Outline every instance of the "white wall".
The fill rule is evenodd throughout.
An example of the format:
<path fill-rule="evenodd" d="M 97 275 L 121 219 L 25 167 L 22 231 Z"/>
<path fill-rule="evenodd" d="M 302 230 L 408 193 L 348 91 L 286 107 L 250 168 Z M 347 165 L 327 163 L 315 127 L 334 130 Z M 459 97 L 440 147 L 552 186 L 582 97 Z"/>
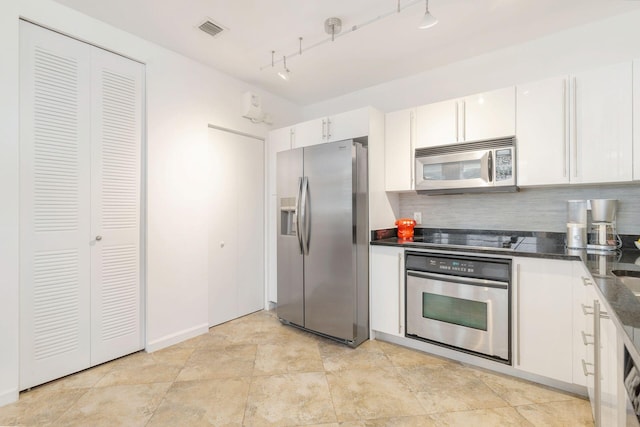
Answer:
<path fill-rule="evenodd" d="M 640 10 L 560 32 L 509 48 L 502 49 L 404 78 L 378 85 L 305 107 L 304 114 L 306 119 L 359 108 L 363 106 L 370 105 L 388 112 L 526 82 L 594 67 L 603 64 L 620 62 L 640 57 Z"/>
<path fill-rule="evenodd" d="M 196 62 L 48 0 L 2 0 L 0 5 L 0 116 L 0 339 L 0 405 L 13 401 L 18 397 L 18 140 L 18 18 L 22 17 L 45 26 L 146 63 L 147 133 L 147 247 L 147 318 L 146 341 L 147 349 L 155 350 L 207 330 L 208 235 L 207 164 L 207 123 L 215 124 L 264 137 L 269 129 L 263 125 L 256 125 L 241 117 L 241 94 L 251 89 L 261 95 L 265 111 L 270 113 L 276 127 L 298 122 L 301 118 L 296 105 L 250 86 Z"/>

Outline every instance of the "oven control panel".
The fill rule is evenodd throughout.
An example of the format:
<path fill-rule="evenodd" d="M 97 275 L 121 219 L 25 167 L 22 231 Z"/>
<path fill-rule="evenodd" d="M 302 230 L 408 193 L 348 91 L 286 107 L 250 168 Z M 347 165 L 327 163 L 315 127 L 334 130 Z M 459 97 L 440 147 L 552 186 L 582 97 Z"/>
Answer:
<path fill-rule="evenodd" d="M 434 259 L 429 260 L 429 265 L 433 267 L 437 270 L 448 272 L 457 272 L 474 273 L 475 269 L 475 266 L 473 261 Z"/>
<path fill-rule="evenodd" d="M 482 257 L 452 256 L 408 251 L 406 257 L 406 270 L 418 271 L 452 275 L 502 281 L 506 282 L 510 281 L 511 262 L 507 259 L 493 259 Z"/>

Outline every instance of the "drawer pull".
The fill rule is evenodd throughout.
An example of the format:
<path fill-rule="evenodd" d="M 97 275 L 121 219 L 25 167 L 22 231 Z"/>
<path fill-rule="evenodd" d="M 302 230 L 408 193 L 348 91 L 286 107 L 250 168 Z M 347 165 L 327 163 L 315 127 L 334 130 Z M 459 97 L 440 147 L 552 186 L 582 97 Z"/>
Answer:
<path fill-rule="evenodd" d="M 583 331 L 581 331 L 581 334 L 583 342 L 585 346 L 592 345 L 595 343 L 593 342 L 594 341 L 590 342 L 587 339 L 587 337 L 593 337 L 593 335 L 591 334 L 587 334 Z"/>
<path fill-rule="evenodd" d="M 588 363 L 583 359 L 581 359 L 583 370 L 583 372 L 585 376 L 594 375 L 594 373 L 588 372 L 587 365 L 589 365 L 593 366 L 593 363 Z"/>
<path fill-rule="evenodd" d="M 581 276 L 582 281 L 584 286 L 592 286 L 593 284 L 593 282 L 587 277 Z"/>
<path fill-rule="evenodd" d="M 591 306 L 586 306 L 585 304 L 581 304 L 583 313 L 585 315 L 592 315 L 594 314 L 593 307 Z"/>

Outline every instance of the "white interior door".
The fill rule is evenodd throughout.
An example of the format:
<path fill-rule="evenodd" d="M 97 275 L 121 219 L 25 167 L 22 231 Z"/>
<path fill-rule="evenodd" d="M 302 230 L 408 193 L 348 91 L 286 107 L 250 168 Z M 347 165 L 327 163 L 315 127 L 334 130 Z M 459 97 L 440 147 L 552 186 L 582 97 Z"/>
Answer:
<path fill-rule="evenodd" d="M 70 374 L 143 348 L 140 267 L 140 159 L 142 132 L 143 65 L 29 23 L 20 22 L 21 108 L 20 175 L 20 388 L 25 389 Z"/>
<path fill-rule="evenodd" d="M 219 130 L 210 129 L 211 198 L 211 209 L 209 235 L 209 322 L 211 326 L 260 310 L 264 305 L 264 141 Z"/>
<path fill-rule="evenodd" d="M 142 132 L 142 105 L 144 65 L 96 48 L 91 51 L 92 77 L 92 154 L 91 163 L 92 179 L 91 204 L 92 208 L 90 241 L 91 253 L 91 364 L 95 365 L 142 349 L 142 321 L 140 267 L 140 181 L 141 177 L 140 160 Z"/>
<path fill-rule="evenodd" d="M 20 28 L 20 107 L 20 390 L 25 389 L 89 367 L 90 327 L 90 264 L 89 251 L 90 135 L 89 114 L 90 46 L 21 21 Z"/>

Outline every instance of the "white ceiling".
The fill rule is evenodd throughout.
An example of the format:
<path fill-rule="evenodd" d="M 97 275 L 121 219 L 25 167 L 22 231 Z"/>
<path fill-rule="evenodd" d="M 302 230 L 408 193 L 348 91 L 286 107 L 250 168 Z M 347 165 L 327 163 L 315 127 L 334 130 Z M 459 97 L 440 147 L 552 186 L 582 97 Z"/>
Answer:
<path fill-rule="evenodd" d="M 628 0 L 430 0 L 429 5 L 430 12 L 441 22 L 428 30 L 418 30 L 417 26 L 424 13 L 425 2 L 413 0 L 401 0 L 402 10 L 354 31 L 348 31 L 355 25 L 359 26 L 396 9 L 398 0 L 55 0 L 60 3 L 201 62 L 221 71 L 302 105 L 307 105 L 503 47 L 516 44 L 571 27 L 640 8 L 640 1 Z M 327 42 L 305 52 L 304 49 L 329 37 L 324 31 L 324 20 L 329 17 L 339 17 L 343 23 L 343 34 L 332 43 Z M 227 30 L 213 38 L 197 28 L 207 17 Z M 291 81 L 285 83 L 275 73 L 282 68 L 281 55 L 288 55 L 287 64 L 292 73 Z M 298 51 L 298 37 L 303 37 L 303 55 L 288 57 Z M 272 50 L 276 51 L 277 62 L 275 68 L 270 67 Z"/>

